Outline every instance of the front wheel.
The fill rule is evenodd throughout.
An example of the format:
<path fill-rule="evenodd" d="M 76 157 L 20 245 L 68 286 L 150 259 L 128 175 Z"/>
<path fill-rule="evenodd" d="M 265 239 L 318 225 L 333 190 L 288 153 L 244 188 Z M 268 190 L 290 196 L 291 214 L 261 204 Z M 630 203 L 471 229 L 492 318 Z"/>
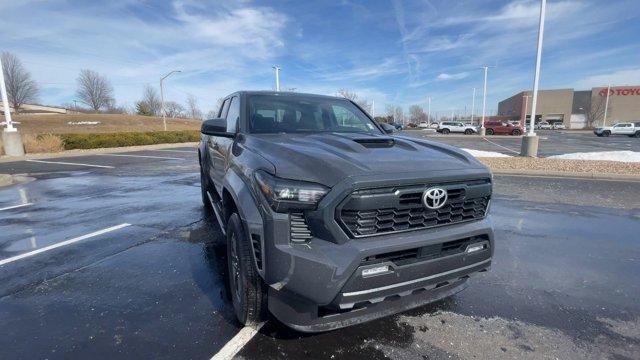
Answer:
<path fill-rule="evenodd" d="M 514 130 L 513 129 L 512 135 L 517 136 L 521 135 L 521 134 L 520 130 L 516 130 L 518 129 Z"/>
<path fill-rule="evenodd" d="M 264 284 L 255 267 L 252 255 L 251 243 L 245 233 L 240 219 L 238 215 L 234 213 L 229 219 L 227 225 L 227 251 L 229 283 L 232 301 L 235 313 L 239 322 L 246 326 L 255 325 L 265 320 L 266 316 L 266 292 Z"/>
<path fill-rule="evenodd" d="M 470 135 L 474 133 L 474 131 L 470 129 L 467 129 L 463 132 L 467 135 Z"/>
<path fill-rule="evenodd" d="M 445 135 L 450 133 L 450 130 L 445 128 L 446 129 L 442 129 L 442 134 L 446 134 Z"/>
<path fill-rule="evenodd" d="M 640 138 L 640 131 L 637 131 L 633 136 L 636 138 Z"/>
<path fill-rule="evenodd" d="M 492 135 L 494 134 L 494 130 L 492 129 L 486 129 L 485 133 L 487 134 L 485 135 Z"/>

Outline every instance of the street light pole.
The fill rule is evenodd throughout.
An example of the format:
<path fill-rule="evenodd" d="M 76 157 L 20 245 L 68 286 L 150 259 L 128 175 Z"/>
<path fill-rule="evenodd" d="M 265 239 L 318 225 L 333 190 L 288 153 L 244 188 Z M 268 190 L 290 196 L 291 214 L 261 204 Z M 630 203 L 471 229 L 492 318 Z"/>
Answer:
<path fill-rule="evenodd" d="M 484 72 L 484 76 L 483 95 L 483 99 L 482 116 L 481 121 L 480 134 L 481 136 L 485 136 L 485 132 L 486 130 L 484 126 L 485 117 L 486 113 L 486 106 L 487 84 L 487 75 L 489 66 L 483 66 Z"/>
<path fill-rule="evenodd" d="M 374 119 L 375 119 L 375 100 L 372 100 L 372 109 L 371 114 Z"/>
<path fill-rule="evenodd" d="M 472 103 L 471 114 L 471 124 L 473 125 L 474 118 L 475 104 L 476 89 L 474 86 L 473 91 Z"/>
<path fill-rule="evenodd" d="M 281 69 L 281 68 L 276 65 L 276 66 L 271 67 L 275 70 L 276 89 L 277 92 L 281 91 L 280 90 L 280 86 L 279 73 Z"/>
<path fill-rule="evenodd" d="M 431 115 L 431 97 L 428 97 L 428 122 L 430 123 L 432 122 Z"/>
<path fill-rule="evenodd" d="M 11 116 L 11 110 L 9 104 L 5 83 L 3 67 L 0 58 L 0 88 L 5 118 L 4 124 L 7 125 L 2 134 L 3 145 L 5 154 L 11 156 L 20 156 L 24 155 L 24 148 L 22 143 L 22 139 L 17 129 L 13 126 L 13 122 Z"/>
<path fill-rule="evenodd" d="M 609 99 L 610 95 L 610 91 L 611 85 L 609 84 L 607 88 L 607 94 L 606 98 L 605 107 L 603 118 L 603 127 L 606 126 L 606 121 L 608 110 Z"/>
<path fill-rule="evenodd" d="M 544 33 L 544 27 L 546 7 L 546 0 L 541 0 L 539 23 L 539 28 L 537 44 L 537 48 L 533 88 L 531 113 L 530 128 L 528 134 L 523 137 L 521 148 L 521 156 L 536 157 L 538 150 L 538 140 L 539 140 L 534 131 L 538 93 L 539 77 L 541 61 L 543 39 Z"/>
<path fill-rule="evenodd" d="M 182 71 L 179 70 L 174 70 L 163 76 L 160 80 L 160 84 L 161 104 L 161 110 L 162 114 L 164 131 L 167 131 L 166 116 L 165 108 L 164 103 L 163 82 L 164 80 L 165 79 L 174 73 L 178 73 Z"/>

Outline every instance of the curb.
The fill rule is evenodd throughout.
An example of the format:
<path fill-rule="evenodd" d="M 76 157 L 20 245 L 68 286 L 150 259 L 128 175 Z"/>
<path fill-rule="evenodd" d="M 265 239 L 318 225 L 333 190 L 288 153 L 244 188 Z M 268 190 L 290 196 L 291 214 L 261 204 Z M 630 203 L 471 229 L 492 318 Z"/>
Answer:
<path fill-rule="evenodd" d="M 624 174 L 591 173 L 568 172 L 556 171 L 532 170 L 499 169 L 491 169 L 492 173 L 496 175 L 519 176 L 547 177 L 583 179 L 602 180 L 636 181 L 640 183 L 640 175 Z"/>
<path fill-rule="evenodd" d="M 20 161 L 32 159 L 62 158 L 75 156 L 88 155 L 102 153 L 116 153 L 133 151 L 161 149 L 179 147 L 195 147 L 199 142 L 189 142 L 187 143 L 179 143 L 159 144 L 123 147 L 111 148 L 83 149 L 68 150 L 56 153 L 48 153 L 28 154 L 24 156 L 19 156 L 15 157 L 9 156 L 0 156 L 0 163 Z"/>

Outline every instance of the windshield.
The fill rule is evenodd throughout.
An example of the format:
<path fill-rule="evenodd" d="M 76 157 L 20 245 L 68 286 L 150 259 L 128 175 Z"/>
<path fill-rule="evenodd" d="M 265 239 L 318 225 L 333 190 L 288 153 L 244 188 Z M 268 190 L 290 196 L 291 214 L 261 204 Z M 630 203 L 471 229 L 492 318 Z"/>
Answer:
<path fill-rule="evenodd" d="M 328 132 L 382 134 L 369 117 L 348 100 L 318 97 L 263 95 L 254 95 L 249 97 L 249 132 L 266 134 L 273 133 L 315 133 Z"/>

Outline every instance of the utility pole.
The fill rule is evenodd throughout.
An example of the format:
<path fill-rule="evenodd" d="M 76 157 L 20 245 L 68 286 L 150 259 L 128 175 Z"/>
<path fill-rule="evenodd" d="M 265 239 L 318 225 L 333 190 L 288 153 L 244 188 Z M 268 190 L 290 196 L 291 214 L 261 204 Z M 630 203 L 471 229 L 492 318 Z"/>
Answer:
<path fill-rule="evenodd" d="M 537 157 L 538 145 L 539 140 L 534 131 L 538 91 L 540 67 L 541 63 L 542 48 L 544 31 L 544 27 L 546 7 L 546 0 L 541 0 L 537 46 L 536 60 L 535 67 L 532 100 L 530 128 L 528 133 L 522 138 L 521 152 L 521 156 L 533 157 Z"/>
<path fill-rule="evenodd" d="M 486 113 L 486 104 L 487 86 L 487 82 L 488 70 L 489 66 L 483 66 L 482 68 L 484 71 L 484 75 L 483 96 L 483 101 L 482 114 L 480 130 L 480 134 L 481 136 L 485 136 L 485 132 L 486 130 L 484 126 L 485 117 Z"/>
<path fill-rule="evenodd" d="M 375 100 L 372 100 L 371 114 L 374 119 L 375 119 Z"/>
<path fill-rule="evenodd" d="M 271 67 L 275 70 L 276 89 L 277 92 L 281 91 L 280 90 L 280 86 L 279 73 L 281 69 L 281 68 L 276 65 L 276 66 Z"/>
<path fill-rule="evenodd" d="M 161 105 L 161 110 L 162 114 L 164 131 L 167 131 L 166 116 L 164 102 L 163 81 L 168 77 L 174 73 L 178 73 L 182 71 L 178 70 L 173 70 L 161 78 L 160 79 L 160 85 Z"/>
<path fill-rule="evenodd" d="M 473 126 L 474 119 L 475 103 L 476 89 L 474 86 L 473 91 L 472 101 L 471 116 L 471 123 Z"/>
<path fill-rule="evenodd" d="M 608 111 L 608 107 L 610 94 L 611 85 L 609 84 L 607 88 L 607 94 L 606 98 L 605 107 L 603 118 L 603 127 L 606 126 L 606 120 Z"/>
<path fill-rule="evenodd" d="M 431 117 L 431 97 L 428 97 L 428 122 L 430 123 L 432 122 Z"/>
<path fill-rule="evenodd" d="M 5 118 L 5 123 L 1 123 L 7 126 L 3 131 L 2 136 L 4 151 L 6 155 L 13 156 L 24 156 L 24 149 L 21 136 L 18 131 L 13 125 L 9 103 L 5 83 L 3 67 L 0 58 L 0 90 L 2 98 L 3 107 Z"/>

